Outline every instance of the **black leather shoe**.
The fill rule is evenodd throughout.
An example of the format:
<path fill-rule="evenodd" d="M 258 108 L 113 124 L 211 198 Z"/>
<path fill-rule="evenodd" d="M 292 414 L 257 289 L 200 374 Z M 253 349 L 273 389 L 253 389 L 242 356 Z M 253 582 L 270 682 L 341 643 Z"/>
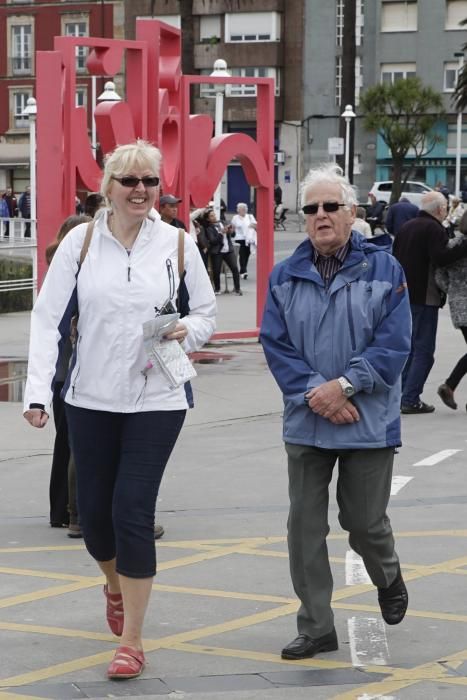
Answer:
<path fill-rule="evenodd" d="M 408 605 L 408 593 L 399 568 L 396 578 L 390 586 L 386 588 L 378 588 L 378 601 L 380 606 L 383 619 L 389 625 L 395 625 L 400 623 L 405 616 Z"/>
<path fill-rule="evenodd" d="M 435 411 L 435 406 L 427 404 L 420 400 L 417 404 L 413 405 L 407 405 L 401 404 L 401 414 L 424 414 L 431 413 Z"/>
<path fill-rule="evenodd" d="M 299 635 L 282 650 L 281 657 L 284 659 L 298 660 L 315 656 L 317 653 L 334 651 L 338 649 L 338 643 L 335 628 L 331 632 L 318 638 L 313 639 L 303 633 Z"/>

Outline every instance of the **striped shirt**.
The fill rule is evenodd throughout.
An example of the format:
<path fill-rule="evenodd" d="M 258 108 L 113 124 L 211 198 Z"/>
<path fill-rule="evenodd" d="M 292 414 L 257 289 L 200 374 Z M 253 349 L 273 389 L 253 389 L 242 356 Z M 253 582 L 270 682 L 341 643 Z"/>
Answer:
<path fill-rule="evenodd" d="M 313 247 L 313 261 L 325 284 L 326 289 L 328 288 L 334 277 L 341 268 L 350 249 L 350 241 L 347 241 L 347 243 L 329 256 L 323 256 Z"/>

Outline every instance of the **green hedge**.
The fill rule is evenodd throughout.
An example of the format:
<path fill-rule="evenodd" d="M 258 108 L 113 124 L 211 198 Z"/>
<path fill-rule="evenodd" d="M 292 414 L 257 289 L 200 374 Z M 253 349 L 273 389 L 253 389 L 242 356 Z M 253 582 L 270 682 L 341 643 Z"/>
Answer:
<path fill-rule="evenodd" d="M 6 313 L 18 311 L 32 310 L 32 290 L 22 290 L 3 292 L 0 291 L 0 313 Z M 15 280 L 28 278 L 32 278 L 32 264 L 12 259 L 0 259 L 0 280 Z"/>

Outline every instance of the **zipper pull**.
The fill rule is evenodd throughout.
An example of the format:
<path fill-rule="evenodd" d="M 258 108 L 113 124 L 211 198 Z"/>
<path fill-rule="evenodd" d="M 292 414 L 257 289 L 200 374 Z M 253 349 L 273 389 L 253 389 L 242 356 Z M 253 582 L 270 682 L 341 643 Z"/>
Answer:
<path fill-rule="evenodd" d="M 127 271 L 127 281 L 130 282 L 131 280 L 131 268 L 132 267 L 128 266 Z"/>

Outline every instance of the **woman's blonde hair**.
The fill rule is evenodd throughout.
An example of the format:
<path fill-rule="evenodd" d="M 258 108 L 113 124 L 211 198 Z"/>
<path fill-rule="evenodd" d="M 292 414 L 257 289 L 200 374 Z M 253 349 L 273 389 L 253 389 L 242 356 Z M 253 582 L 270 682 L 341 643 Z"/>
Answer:
<path fill-rule="evenodd" d="M 129 175 L 134 168 L 150 170 L 154 176 L 159 176 L 162 157 L 159 149 L 148 142 L 138 138 L 135 142 L 115 147 L 114 151 L 108 154 L 105 159 L 104 172 L 100 190 L 105 199 L 107 207 L 111 204 L 109 197 L 112 182 L 112 177 L 121 177 L 125 175 Z"/>

